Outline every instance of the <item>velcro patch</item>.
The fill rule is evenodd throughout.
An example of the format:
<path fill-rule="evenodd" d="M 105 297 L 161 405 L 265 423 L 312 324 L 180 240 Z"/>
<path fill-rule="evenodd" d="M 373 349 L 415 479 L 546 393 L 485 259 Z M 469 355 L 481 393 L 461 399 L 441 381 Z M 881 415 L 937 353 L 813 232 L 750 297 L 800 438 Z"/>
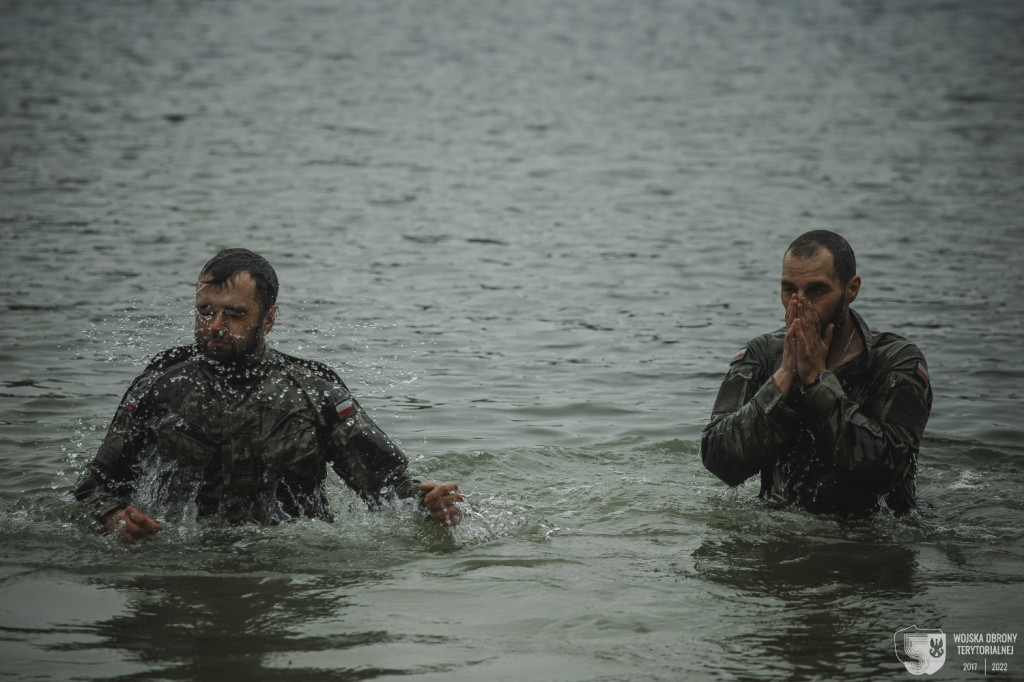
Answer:
<path fill-rule="evenodd" d="M 925 381 L 926 385 L 930 385 L 930 377 L 924 363 L 919 362 L 915 371 L 917 375 L 918 375 Z"/>
<path fill-rule="evenodd" d="M 747 349 L 748 348 L 744 347 L 731 358 L 730 364 L 733 364 L 743 359 L 747 353 Z"/>
<path fill-rule="evenodd" d="M 352 415 L 356 412 L 356 408 L 351 400 L 346 400 L 334 406 L 339 418 L 343 420 Z"/>

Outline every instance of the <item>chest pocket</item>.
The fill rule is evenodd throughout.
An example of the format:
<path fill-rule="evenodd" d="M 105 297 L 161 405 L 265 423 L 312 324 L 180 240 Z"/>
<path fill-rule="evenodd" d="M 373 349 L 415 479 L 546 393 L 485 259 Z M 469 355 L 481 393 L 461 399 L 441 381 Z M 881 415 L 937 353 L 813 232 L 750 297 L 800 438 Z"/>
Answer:
<path fill-rule="evenodd" d="M 277 411 L 266 424 L 266 431 L 260 442 L 252 444 L 259 452 L 267 473 L 275 478 L 308 481 L 319 481 L 325 476 L 325 462 L 318 432 L 318 426 L 312 411 L 301 406 L 297 406 L 290 409 Z"/>
<path fill-rule="evenodd" d="M 150 441 L 156 444 L 156 455 L 167 461 L 173 461 L 182 469 L 198 476 L 204 471 L 213 457 L 221 448 L 218 436 L 201 427 L 180 413 L 172 411 L 165 414 L 147 425 L 152 437 Z"/>

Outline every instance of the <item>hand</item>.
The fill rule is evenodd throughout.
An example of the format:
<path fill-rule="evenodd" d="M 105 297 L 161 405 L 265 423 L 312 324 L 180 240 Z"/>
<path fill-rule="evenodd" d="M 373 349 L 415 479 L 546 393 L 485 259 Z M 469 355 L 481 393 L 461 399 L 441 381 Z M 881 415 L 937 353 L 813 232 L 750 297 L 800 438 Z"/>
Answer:
<path fill-rule="evenodd" d="M 105 519 L 104 524 L 107 531 L 126 543 L 130 543 L 141 540 L 162 530 L 162 524 L 133 506 L 111 512 Z"/>
<path fill-rule="evenodd" d="M 811 384 L 817 379 L 819 373 L 826 369 L 828 354 L 834 330 L 834 324 L 829 324 L 823 336 L 821 332 L 821 323 L 816 311 L 804 297 L 797 295 L 793 297 L 796 307 L 796 314 L 791 325 L 794 329 L 796 341 L 796 356 L 797 374 L 804 385 Z"/>
<path fill-rule="evenodd" d="M 798 351 L 797 347 L 796 328 L 792 321 L 797 317 L 798 304 L 794 295 L 786 308 L 786 332 L 784 340 L 783 353 L 780 366 L 773 375 L 773 380 L 784 397 L 788 395 L 797 376 L 798 369 L 797 360 Z"/>
<path fill-rule="evenodd" d="M 452 482 L 437 484 L 427 482 L 419 484 L 419 489 L 427 494 L 423 498 L 424 503 L 434 520 L 444 526 L 454 527 L 462 520 L 462 512 L 456 505 L 465 499 L 459 490 L 457 484 Z"/>

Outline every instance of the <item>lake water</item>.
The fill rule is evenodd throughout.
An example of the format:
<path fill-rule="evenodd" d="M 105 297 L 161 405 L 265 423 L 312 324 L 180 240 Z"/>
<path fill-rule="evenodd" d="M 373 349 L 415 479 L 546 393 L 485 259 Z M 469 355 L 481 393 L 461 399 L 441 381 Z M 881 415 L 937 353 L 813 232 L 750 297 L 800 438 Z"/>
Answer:
<path fill-rule="evenodd" d="M 1024 633 L 1024 428 L 1021 417 L 1024 341 L 1024 4 L 1018 2 L 649 0 L 293 1 L 10 0 L 0 3 L 0 369 L 0 680 L 913 680 L 894 652 L 894 633 L 914 625 L 947 635 L 946 665 L 931 679 L 1024 679 L 1024 653 L 989 657 L 959 652 L 954 634 Z M 156 351 L 190 339 L 191 283 L 207 257 L 223 246 L 247 246 L 267 255 L 280 274 L 282 315 L 270 338 L 277 348 L 335 366 L 384 431 L 403 444 L 417 477 L 460 481 L 474 510 L 455 532 L 424 526 L 404 506 L 368 514 L 336 480 L 330 491 L 338 522 L 224 530 L 184 523 L 139 546 L 124 547 L 91 531 L 69 491 L 97 447 L 123 390 Z M 844 233 L 857 251 L 864 286 L 856 307 L 874 328 L 900 332 L 917 342 L 929 361 L 936 399 L 920 456 L 919 513 L 852 523 L 759 505 L 755 480 L 733 492 L 700 466 L 698 439 L 731 356 L 748 338 L 782 325 L 777 286 L 783 250 L 795 235 L 821 226 Z"/>

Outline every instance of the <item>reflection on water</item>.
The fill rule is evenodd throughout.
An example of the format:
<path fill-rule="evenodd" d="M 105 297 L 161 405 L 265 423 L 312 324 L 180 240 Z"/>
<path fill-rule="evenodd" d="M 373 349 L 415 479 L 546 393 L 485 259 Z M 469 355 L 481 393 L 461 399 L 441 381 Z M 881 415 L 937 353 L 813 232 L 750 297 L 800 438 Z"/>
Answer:
<path fill-rule="evenodd" d="M 343 632 L 332 635 L 309 636 L 310 623 L 343 620 L 346 607 L 345 586 L 374 577 L 353 574 L 328 577 L 221 574 L 206 575 L 136 576 L 111 581 L 109 586 L 131 596 L 126 613 L 94 625 L 95 648 L 117 651 L 132 659 L 143 663 L 156 674 L 182 679 L 221 677 L 228 679 L 273 679 L 265 661 L 277 654 L 292 652 L 335 652 L 341 662 L 347 648 L 389 641 L 387 632 Z M 315 679 L 308 671 L 277 671 L 276 679 Z"/>
<path fill-rule="evenodd" d="M 886 539 L 886 528 L 866 523 L 860 528 L 789 517 L 779 524 L 766 523 L 756 538 L 749 528 L 724 527 L 712 523 L 714 539 L 707 539 L 692 553 L 698 575 L 727 589 L 728 600 L 740 605 L 750 602 L 759 605 L 758 619 L 766 626 L 746 633 L 742 640 L 730 643 L 727 648 L 738 657 L 744 654 L 767 658 L 781 676 L 813 676 L 822 668 L 853 673 L 872 671 L 884 675 L 890 658 L 876 643 L 889 624 L 880 619 L 880 605 L 906 601 L 922 591 L 916 550 Z M 731 628 L 750 616 L 748 609 L 724 617 Z"/>

